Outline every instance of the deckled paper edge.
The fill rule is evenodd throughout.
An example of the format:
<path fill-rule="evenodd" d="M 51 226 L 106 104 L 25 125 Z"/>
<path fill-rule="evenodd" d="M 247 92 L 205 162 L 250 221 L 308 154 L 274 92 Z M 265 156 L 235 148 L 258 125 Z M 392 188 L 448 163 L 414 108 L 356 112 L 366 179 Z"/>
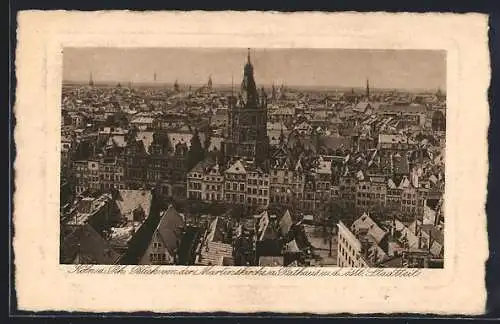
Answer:
<path fill-rule="evenodd" d="M 24 12 L 19 15 L 20 26 L 16 62 L 18 85 L 15 110 L 17 122 L 15 137 L 17 148 L 14 203 L 16 286 L 19 308 L 27 310 L 150 311 L 218 311 L 253 312 L 258 311 L 332 313 L 346 312 L 357 313 L 406 312 L 450 314 L 483 314 L 486 295 L 484 285 L 484 263 L 487 257 L 486 222 L 484 209 L 487 177 L 487 131 L 489 114 L 486 94 L 489 82 L 486 16 L 474 14 L 461 15 L 445 14 L 354 14 L 299 13 L 295 14 L 267 13 L 182 13 L 110 12 L 88 13 L 60 12 Z M 55 57 L 60 45 L 90 43 L 113 46 L 139 46 L 310 47 L 345 47 L 348 43 L 358 48 L 381 47 L 385 35 L 386 48 L 404 48 L 412 44 L 418 48 L 436 48 L 440 36 L 448 53 L 448 109 L 446 214 L 459 214 L 447 223 L 446 248 L 455 252 L 447 256 L 445 286 L 431 289 L 401 281 L 359 278 L 324 282 L 323 278 L 306 279 L 266 278 L 234 278 L 152 277 L 131 278 L 94 276 L 69 276 L 58 265 L 58 229 L 54 230 L 54 225 L 58 220 L 58 197 L 59 124 L 60 112 L 57 108 L 60 92 L 60 57 Z M 453 272 L 448 271 L 448 257 L 453 265 Z M 434 270 L 424 284 L 437 275 Z"/>

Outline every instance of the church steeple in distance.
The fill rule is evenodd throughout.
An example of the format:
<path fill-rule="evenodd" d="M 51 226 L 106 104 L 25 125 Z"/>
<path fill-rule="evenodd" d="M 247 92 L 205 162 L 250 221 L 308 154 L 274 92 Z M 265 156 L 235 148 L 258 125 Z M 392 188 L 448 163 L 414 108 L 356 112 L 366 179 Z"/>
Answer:
<path fill-rule="evenodd" d="M 94 85 L 93 75 L 91 71 L 89 77 L 89 86 L 93 87 Z"/>
<path fill-rule="evenodd" d="M 366 82 L 366 99 L 369 100 L 370 96 L 369 80 L 367 77 Z"/>
<path fill-rule="evenodd" d="M 208 89 L 210 89 L 211 91 L 212 87 L 212 79 L 210 74 L 209 77 L 207 84 Z"/>

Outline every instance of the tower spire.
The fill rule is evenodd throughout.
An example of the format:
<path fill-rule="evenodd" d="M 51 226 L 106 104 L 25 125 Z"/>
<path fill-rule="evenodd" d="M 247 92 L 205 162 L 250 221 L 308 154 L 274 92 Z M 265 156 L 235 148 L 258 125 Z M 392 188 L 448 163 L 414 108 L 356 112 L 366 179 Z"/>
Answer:
<path fill-rule="evenodd" d="M 368 101 L 370 97 L 369 79 L 367 77 L 366 82 L 366 95 Z"/>
<path fill-rule="evenodd" d="M 251 64 L 250 55 L 250 48 L 248 48 L 247 58 L 247 62 L 250 64 Z"/>

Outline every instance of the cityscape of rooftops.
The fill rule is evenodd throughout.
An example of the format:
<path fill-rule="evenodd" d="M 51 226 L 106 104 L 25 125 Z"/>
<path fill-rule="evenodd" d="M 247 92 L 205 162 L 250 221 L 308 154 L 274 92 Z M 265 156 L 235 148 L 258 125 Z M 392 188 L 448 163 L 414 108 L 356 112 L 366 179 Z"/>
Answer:
<path fill-rule="evenodd" d="M 444 268 L 444 214 L 446 111 L 446 59 L 444 51 L 404 50 L 277 49 L 144 49 L 66 48 L 63 55 L 63 80 L 61 105 L 60 264 L 101 264 L 298 267 L 399 268 Z"/>

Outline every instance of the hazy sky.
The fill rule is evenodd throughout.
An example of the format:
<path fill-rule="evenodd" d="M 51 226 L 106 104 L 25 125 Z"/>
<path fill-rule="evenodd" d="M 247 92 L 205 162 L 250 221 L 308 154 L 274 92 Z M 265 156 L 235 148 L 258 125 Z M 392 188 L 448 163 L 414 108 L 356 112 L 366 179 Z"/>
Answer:
<path fill-rule="evenodd" d="M 417 50 L 373 50 L 329 49 L 251 49 L 251 59 L 254 66 L 254 73 L 257 85 L 279 84 L 284 82 L 288 85 L 365 87 L 367 77 L 371 86 L 383 88 L 430 89 L 446 89 L 446 55 L 444 51 Z M 247 49 L 163 48 L 141 48 L 137 49 L 115 48 L 65 48 L 63 56 L 63 81 L 88 81 L 91 71 L 95 81 L 132 82 L 153 82 L 155 71 L 157 76 L 157 82 L 173 83 L 177 79 L 180 84 L 205 84 L 211 74 L 214 84 L 231 84 L 232 74 L 235 84 L 240 84 L 243 73 L 243 67 L 246 62 Z"/>

